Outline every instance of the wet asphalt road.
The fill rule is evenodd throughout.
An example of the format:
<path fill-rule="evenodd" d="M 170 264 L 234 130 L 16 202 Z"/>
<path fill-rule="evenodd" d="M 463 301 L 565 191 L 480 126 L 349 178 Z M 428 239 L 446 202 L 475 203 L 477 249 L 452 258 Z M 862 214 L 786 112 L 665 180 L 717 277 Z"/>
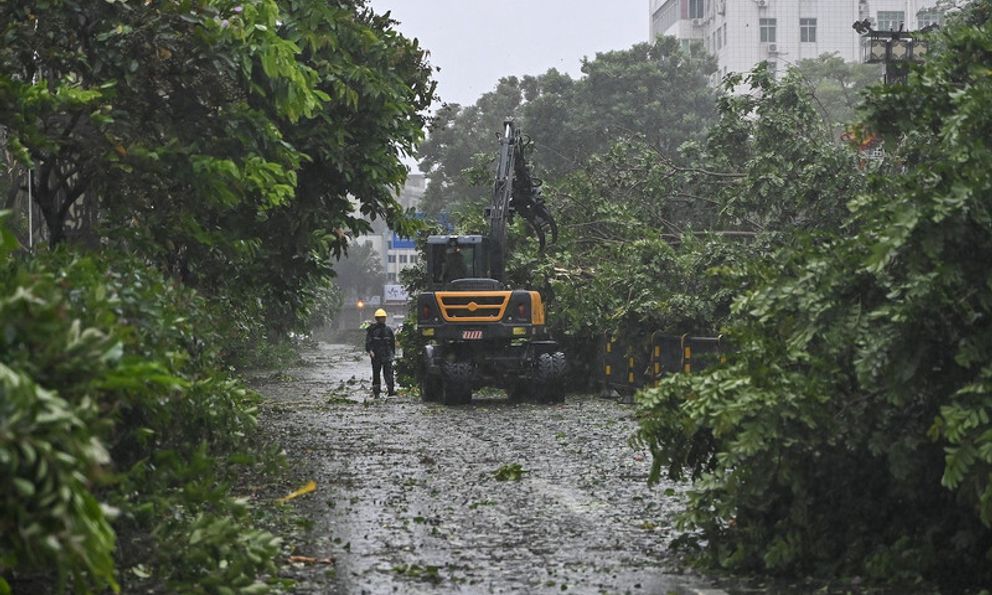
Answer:
<path fill-rule="evenodd" d="M 710 593 L 705 580 L 678 570 L 667 547 L 675 536 L 673 516 L 681 505 L 679 484 L 645 485 L 651 457 L 630 447 L 627 440 L 635 427 L 630 407 L 588 395 L 569 396 L 563 405 L 511 404 L 500 392 L 477 396 L 471 406 L 451 408 L 405 396 L 371 399 L 368 359 L 348 346 L 322 344 L 303 354 L 307 365 L 268 376 L 255 385 L 265 398 L 260 419 L 265 434 L 285 448 L 298 483 L 315 479 L 318 490 L 295 501 L 311 524 L 296 554 L 335 560 L 333 565 L 299 565 L 293 572 L 298 592 L 360 593 Z M 517 464 L 523 472 L 519 480 L 497 481 L 496 470 Z"/>

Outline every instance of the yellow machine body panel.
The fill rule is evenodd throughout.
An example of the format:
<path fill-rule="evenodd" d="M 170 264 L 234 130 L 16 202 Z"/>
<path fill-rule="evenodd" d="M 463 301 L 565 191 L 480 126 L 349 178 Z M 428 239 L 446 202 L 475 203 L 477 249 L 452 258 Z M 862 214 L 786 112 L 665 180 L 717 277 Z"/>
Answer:
<path fill-rule="evenodd" d="M 545 312 L 542 299 L 540 292 L 532 291 L 530 292 L 531 298 L 531 310 L 532 324 L 537 325 L 545 325 Z"/>
<path fill-rule="evenodd" d="M 442 318 L 447 322 L 490 323 L 499 322 L 503 319 L 511 295 L 511 291 L 436 291 L 435 295 Z"/>
<path fill-rule="evenodd" d="M 480 324 L 504 322 L 513 292 L 508 290 L 502 291 L 436 291 L 434 294 L 441 317 L 446 323 L 471 323 Z M 529 323 L 533 325 L 545 325 L 545 313 L 542 298 L 538 292 L 530 291 Z"/>

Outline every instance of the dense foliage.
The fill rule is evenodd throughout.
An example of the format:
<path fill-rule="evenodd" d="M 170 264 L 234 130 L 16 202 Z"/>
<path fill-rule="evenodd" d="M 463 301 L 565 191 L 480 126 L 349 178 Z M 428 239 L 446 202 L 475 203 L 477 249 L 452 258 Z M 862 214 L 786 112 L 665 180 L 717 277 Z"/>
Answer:
<path fill-rule="evenodd" d="M 661 39 L 654 45 L 641 44 L 628 50 L 601 54 L 584 65 L 585 77 L 576 81 L 553 70 L 539 77 L 508 77 L 471 107 L 447 106 L 439 112 L 423 150 L 422 168 L 430 177 L 426 208 L 454 212 L 461 231 L 483 232 L 482 207 L 488 200 L 486 163 L 495 151 L 492 135 L 505 115 L 515 115 L 535 144 L 529 158 L 537 171 L 546 173 L 545 196 L 556 212 L 562 232 L 561 242 L 544 258 L 521 230 L 511 231 L 509 279 L 516 285 L 548 290 L 557 336 L 576 347 L 604 334 L 652 331 L 716 333 L 729 311 L 729 301 L 740 287 L 726 288 L 706 271 L 719 266 L 738 267 L 750 253 L 762 253 L 797 230 L 836 229 L 846 212 L 845 201 L 864 183 L 853 154 L 837 143 L 837 121 L 821 116 L 816 93 L 823 91 L 833 104 L 836 85 L 855 97 L 865 78 L 861 68 L 839 64 L 830 56 L 808 61 L 779 85 L 767 70 L 727 79 L 719 99 L 706 84 L 713 63 L 700 52 L 686 52 L 670 39 Z M 630 88 L 649 89 L 658 102 L 620 92 Z M 747 82 L 756 92 L 738 96 L 728 91 Z"/>
<path fill-rule="evenodd" d="M 346 257 L 341 259 L 335 266 L 335 284 L 348 298 L 356 298 L 380 293 L 388 277 L 383 269 L 381 257 L 370 244 L 355 243 L 349 248 Z"/>
<path fill-rule="evenodd" d="M 884 138 L 887 155 L 862 191 L 845 193 L 850 210 L 838 228 L 788 242 L 771 257 L 753 261 L 732 277 L 750 288 L 735 300 L 729 332 L 737 348 L 727 365 L 697 375 L 673 377 L 640 395 L 641 438 L 653 448 L 656 474 L 665 468 L 676 478 L 688 470 L 695 478 L 686 521 L 704 532 L 713 562 L 729 567 L 777 572 L 860 573 L 887 580 L 935 579 L 957 588 L 990 584 L 992 545 L 992 443 L 990 369 L 992 302 L 989 297 L 988 266 L 992 237 L 989 197 L 992 190 L 992 85 L 987 66 L 992 58 L 992 3 L 984 0 L 971 4 L 936 35 L 927 63 L 912 73 L 907 84 L 871 90 L 864 108 L 865 124 Z M 790 176 L 789 195 L 808 185 Z"/>
<path fill-rule="evenodd" d="M 667 156 L 674 156 L 681 143 L 698 137 L 713 112 L 713 93 L 707 82 L 716 65 L 704 52 L 683 50 L 674 38 L 661 38 L 652 44 L 639 44 L 625 50 L 606 52 L 582 63 L 582 77 L 576 80 L 553 69 L 540 76 L 507 77 L 472 106 L 446 105 L 436 114 L 420 152 L 422 170 L 430 180 L 423 207 L 429 213 L 458 211 L 458 206 L 481 197 L 488 198 L 489 178 L 468 176 L 465 172 L 492 161 L 495 154 L 493 134 L 500 131 L 505 117 L 515 117 L 521 129 L 537 143 L 532 161 L 539 175 L 554 179 L 581 168 L 592 155 L 606 151 L 614 141 L 625 136 L 642 135 L 647 143 Z"/>
<path fill-rule="evenodd" d="M 608 333 L 634 341 L 654 333 L 716 335 L 729 315 L 731 302 L 750 281 L 742 276 L 729 283 L 711 271 L 740 269 L 751 259 L 792 241 L 797 232 L 818 234 L 837 227 L 843 217 L 845 200 L 865 184 L 854 153 L 836 142 L 832 128 L 818 117 L 809 84 L 795 71 L 778 82 L 762 67 L 746 77 L 728 77 L 711 126 L 700 141 L 683 144 L 677 156 L 668 156 L 643 137 L 633 136 L 616 143 L 607 153 L 589 159 L 583 169 L 547 185 L 548 202 L 556 207 L 563 238 L 545 262 L 538 260 L 532 248 L 528 258 L 518 254 L 519 270 L 539 272 L 540 281 L 551 289 L 552 323 L 582 368 L 593 354 L 580 350 Z M 745 83 L 756 92 L 737 96 L 728 92 Z"/>
<path fill-rule="evenodd" d="M 164 568 L 182 568 L 187 576 L 157 576 L 180 590 L 215 580 L 234 588 L 251 586 L 259 572 L 269 569 L 279 541 L 273 536 L 251 530 L 236 519 L 244 516 L 244 506 L 228 495 L 225 480 L 233 466 L 226 454 L 244 446 L 254 426 L 253 396 L 234 380 L 216 371 L 220 367 L 217 326 L 205 302 L 191 291 L 163 278 L 160 272 L 128 257 L 112 260 L 60 250 L 29 259 L 11 258 L 8 248 L 0 275 L 0 358 L 4 363 L 0 371 L 0 462 L 5 480 L 0 486 L 0 574 L 31 582 L 54 568 L 60 581 L 71 580 L 75 591 L 117 584 L 114 559 L 129 566 L 139 564 L 149 576 L 171 555 L 197 564 L 169 564 Z M 222 533 L 201 527 L 204 513 L 231 515 L 232 529 Z M 166 546 L 173 540 L 187 541 L 193 533 L 212 553 Z M 123 540 L 115 549 L 115 529 Z"/>
<path fill-rule="evenodd" d="M 424 51 L 359 0 L 218 0 L 74 2 L 0 2 L 0 154 L 5 162 L 0 178 L 6 206 L 26 201 L 28 184 L 47 231 L 33 252 L 17 248 L 12 233 L 23 232 L 23 219 L 0 222 L 0 587 L 79 592 L 158 589 L 168 592 L 259 592 L 273 576 L 280 540 L 252 526 L 257 510 L 235 495 L 231 483 L 254 457 L 241 454 L 254 430 L 254 395 L 228 373 L 234 365 L 258 361 L 259 348 L 334 310 L 340 296 L 331 284 L 333 260 L 378 217 L 407 234 L 414 228 L 392 196 L 407 176 L 400 158 L 419 142 L 434 89 Z"/>
<path fill-rule="evenodd" d="M 841 57 L 835 54 L 824 54 L 817 58 L 799 60 L 795 67 L 813 92 L 817 110 L 822 118 L 839 133 L 846 132 L 846 128 L 857 120 L 857 110 L 863 99 L 863 93 L 868 87 L 876 84 L 882 79 L 884 68 L 882 64 L 857 64 L 845 62 Z"/>
<path fill-rule="evenodd" d="M 59 0 L 50 2 L 5 2 L 0 8 L 4 44 L 0 51 L 0 121 L 11 160 L 34 171 L 34 196 L 55 245 L 69 236 L 148 256 L 185 283 L 247 310 L 246 317 L 265 321 L 268 334 L 278 336 L 298 327 L 322 300 L 333 262 L 354 235 L 369 229 L 366 218 L 384 217 L 402 231 L 407 225 L 393 195 L 407 174 L 399 158 L 421 140 L 425 110 L 434 95 L 423 49 L 394 32 L 391 21 L 366 9 L 363 0 L 282 0 L 79 3 Z"/>

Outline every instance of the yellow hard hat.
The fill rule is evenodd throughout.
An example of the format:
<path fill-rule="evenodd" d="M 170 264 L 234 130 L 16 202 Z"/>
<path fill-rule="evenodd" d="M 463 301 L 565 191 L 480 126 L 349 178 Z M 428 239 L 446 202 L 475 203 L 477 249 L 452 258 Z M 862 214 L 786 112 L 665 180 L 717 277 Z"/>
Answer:
<path fill-rule="evenodd" d="M 381 317 L 386 317 L 387 315 L 386 311 L 384 309 L 380 308 L 380 309 L 375 310 L 374 317 L 378 318 Z"/>

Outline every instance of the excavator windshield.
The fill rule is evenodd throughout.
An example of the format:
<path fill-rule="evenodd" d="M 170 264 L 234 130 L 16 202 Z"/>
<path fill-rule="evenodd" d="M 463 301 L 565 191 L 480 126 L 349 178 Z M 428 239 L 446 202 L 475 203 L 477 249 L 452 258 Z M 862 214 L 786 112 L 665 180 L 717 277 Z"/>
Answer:
<path fill-rule="evenodd" d="M 430 243 L 428 247 L 431 281 L 436 285 L 447 284 L 459 279 L 474 278 L 485 278 L 489 276 L 487 256 L 482 243 L 460 241 L 452 238 L 445 242 Z"/>

